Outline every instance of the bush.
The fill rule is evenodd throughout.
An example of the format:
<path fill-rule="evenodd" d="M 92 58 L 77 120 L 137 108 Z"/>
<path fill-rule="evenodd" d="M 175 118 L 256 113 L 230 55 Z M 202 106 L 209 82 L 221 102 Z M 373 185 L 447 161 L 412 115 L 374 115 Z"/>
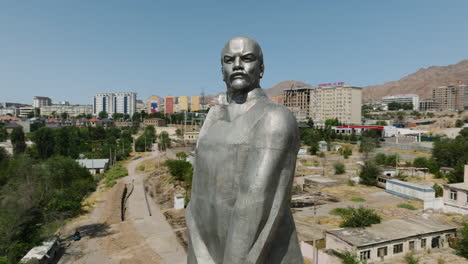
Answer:
<path fill-rule="evenodd" d="M 458 119 L 457 121 L 456 119 L 455 126 L 455 127 L 459 128 L 463 127 L 464 123 L 462 120 Z"/>
<path fill-rule="evenodd" d="M 354 202 L 365 202 L 366 200 L 361 197 L 352 197 L 350 200 Z"/>
<path fill-rule="evenodd" d="M 346 208 L 335 208 L 330 211 L 329 212 L 330 215 L 334 215 L 343 217 L 348 215 L 352 214 L 352 209 L 355 209 L 353 208 L 350 207 Z"/>
<path fill-rule="evenodd" d="M 335 173 L 336 175 L 343 174 L 346 172 L 346 169 L 344 164 L 340 162 L 336 162 L 334 165 Z"/>
<path fill-rule="evenodd" d="M 142 164 L 138 166 L 138 170 L 140 171 L 144 171 L 145 170 L 145 166 L 146 165 Z"/>
<path fill-rule="evenodd" d="M 362 167 L 360 173 L 359 171 L 360 183 L 361 183 L 365 185 L 376 185 L 377 183 L 377 177 L 381 174 L 381 170 L 380 169 L 374 162 L 370 161 L 365 161 L 364 165 Z"/>
<path fill-rule="evenodd" d="M 374 159 L 376 163 L 376 164 L 380 165 L 384 165 L 386 162 L 386 154 L 382 153 L 377 153 L 374 158 Z"/>
<path fill-rule="evenodd" d="M 405 260 L 407 264 L 417 264 L 419 263 L 419 259 L 415 258 L 413 254 L 412 253 L 408 253 L 405 257 Z"/>
<path fill-rule="evenodd" d="M 381 222 L 381 218 L 373 209 L 367 208 L 360 206 L 362 207 L 356 208 L 348 207 L 349 213 L 345 213 L 345 214 L 340 217 L 342 217 L 344 221 L 340 224 L 340 227 L 349 227 L 353 228 L 358 227 L 365 227 L 373 225 L 371 224 L 376 224 Z"/>
<path fill-rule="evenodd" d="M 356 253 L 349 251 L 340 252 L 338 251 L 334 251 L 335 256 L 339 258 L 343 264 L 358 264 L 362 263 L 360 262 L 358 257 L 356 254 Z"/>
<path fill-rule="evenodd" d="M 318 155 L 320 157 L 325 157 L 325 153 L 323 152 L 319 152 Z"/>
<path fill-rule="evenodd" d="M 104 182 L 106 187 L 112 187 L 116 184 L 116 180 L 120 178 L 124 177 L 128 175 L 128 170 L 119 163 L 118 163 L 112 167 L 106 172 L 103 174 L 99 175 L 95 175 L 97 181 L 101 178 L 104 178 Z"/>
<path fill-rule="evenodd" d="M 401 203 L 396 206 L 399 208 L 403 208 L 411 210 L 416 210 L 418 209 L 414 206 L 410 204 L 406 203 Z"/>
<path fill-rule="evenodd" d="M 180 181 L 184 181 L 188 183 L 189 184 L 191 184 L 192 175 L 193 173 L 193 169 L 191 163 L 188 162 L 183 160 L 168 160 L 164 163 L 168 168 L 171 175 L 174 176 L 176 180 Z"/>

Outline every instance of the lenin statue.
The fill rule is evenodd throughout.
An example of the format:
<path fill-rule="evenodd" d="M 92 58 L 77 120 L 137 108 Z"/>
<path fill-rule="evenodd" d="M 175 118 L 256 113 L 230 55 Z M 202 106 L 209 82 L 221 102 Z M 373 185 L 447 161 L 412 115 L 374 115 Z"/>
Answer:
<path fill-rule="evenodd" d="M 221 58 L 223 77 L 227 87 L 226 103 L 211 108 L 200 132 L 195 153 L 194 171 L 191 198 L 186 211 L 186 219 L 189 233 L 188 264 L 303 264 L 303 258 L 300 250 L 295 226 L 289 204 L 299 144 L 298 128 L 294 117 L 288 109 L 269 100 L 261 88 L 259 82 L 263 75 L 264 69 L 262 50 L 256 41 L 248 37 L 237 37 L 228 41 L 221 53 Z"/>

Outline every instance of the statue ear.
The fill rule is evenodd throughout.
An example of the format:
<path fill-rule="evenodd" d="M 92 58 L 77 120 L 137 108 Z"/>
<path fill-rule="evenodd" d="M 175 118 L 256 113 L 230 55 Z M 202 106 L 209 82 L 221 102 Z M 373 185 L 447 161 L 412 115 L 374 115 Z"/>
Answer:
<path fill-rule="evenodd" d="M 264 72 L 264 66 L 263 62 L 260 66 L 260 75 L 259 73 L 260 80 L 263 76 Z"/>

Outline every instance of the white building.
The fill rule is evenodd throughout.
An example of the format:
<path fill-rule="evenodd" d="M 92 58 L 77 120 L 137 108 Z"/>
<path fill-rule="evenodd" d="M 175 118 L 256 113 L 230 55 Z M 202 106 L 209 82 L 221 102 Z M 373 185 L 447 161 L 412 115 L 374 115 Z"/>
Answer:
<path fill-rule="evenodd" d="M 59 116 L 63 113 L 67 113 L 70 117 L 75 117 L 81 114 L 93 114 L 93 109 L 92 105 L 53 105 L 51 106 L 44 106 L 40 108 L 40 114 L 43 116 L 48 116 L 50 117 L 54 115 Z"/>
<path fill-rule="evenodd" d="M 26 117 L 30 114 L 34 114 L 35 112 L 35 107 L 31 106 L 24 106 L 19 108 L 19 115 L 17 116 L 22 117 Z"/>
<path fill-rule="evenodd" d="M 108 169 L 109 163 L 109 159 L 80 159 L 76 160 L 81 166 L 89 170 L 90 173 L 94 175 L 103 173 Z"/>
<path fill-rule="evenodd" d="M 116 93 L 99 93 L 94 96 L 93 111 L 94 115 L 98 115 L 100 112 L 104 111 L 111 115 L 115 113 L 129 114 L 131 116 L 135 113 L 136 109 L 136 101 L 137 94 L 132 92 L 118 92 Z"/>
<path fill-rule="evenodd" d="M 52 103 L 51 99 L 48 97 L 39 96 L 35 96 L 33 99 L 33 107 L 38 108 L 42 107 L 43 106 L 50 106 Z"/>
<path fill-rule="evenodd" d="M 411 103 L 413 106 L 413 110 L 418 111 L 419 109 L 419 104 L 420 100 L 418 95 L 414 94 L 399 94 L 401 95 L 384 96 L 382 99 L 382 103 L 384 104 L 388 104 L 393 102 L 400 103 Z"/>

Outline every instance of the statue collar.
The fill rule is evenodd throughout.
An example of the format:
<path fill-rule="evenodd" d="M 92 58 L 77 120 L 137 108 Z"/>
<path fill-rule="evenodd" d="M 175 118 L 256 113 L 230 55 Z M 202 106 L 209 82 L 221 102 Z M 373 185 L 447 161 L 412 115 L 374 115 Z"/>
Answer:
<path fill-rule="evenodd" d="M 247 97 L 244 103 L 251 102 L 263 97 L 266 97 L 266 95 L 262 88 L 256 88 L 247 93 Z M 220 97 L 221 104 L 229 104 L 230 99 L 228 98 L 230 97 L 229 93 L 227 93 Z"/>

